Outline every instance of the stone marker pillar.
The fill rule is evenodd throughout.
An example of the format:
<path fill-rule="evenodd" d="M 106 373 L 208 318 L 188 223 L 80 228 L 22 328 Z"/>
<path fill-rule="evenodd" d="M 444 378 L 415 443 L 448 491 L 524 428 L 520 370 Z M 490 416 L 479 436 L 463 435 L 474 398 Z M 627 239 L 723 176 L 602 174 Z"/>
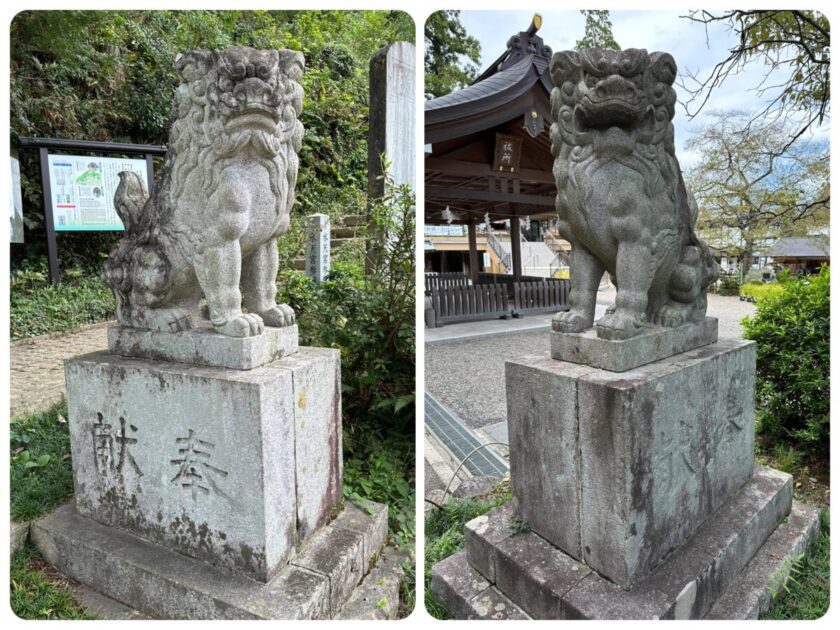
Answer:
<path fill-rule="evenodd" d="M 306 266 L 306 273 L 317 283 L 323 282 L 327 278 L 331 268 L 331 226 L 329 216 L 324 214 L 314 214 L 309 216 L 307 227 Z"/>

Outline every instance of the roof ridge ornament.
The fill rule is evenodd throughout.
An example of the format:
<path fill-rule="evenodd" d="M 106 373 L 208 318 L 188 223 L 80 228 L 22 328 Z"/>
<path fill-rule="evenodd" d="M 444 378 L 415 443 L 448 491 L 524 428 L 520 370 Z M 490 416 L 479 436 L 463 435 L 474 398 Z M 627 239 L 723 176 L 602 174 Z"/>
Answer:
<path fill-rule="evenodd" d="M 542 24 L 542 16 L 536 12 L 528 29 L 510 37 L 507 43 L 507 52 L 496 66 L 496 71 L 500 72 L 514 65 L 530 54 L 535 58 L 542 58 L 550 61 L 552 54 L 552 49 L 543 43 L 543 39 L 536 34 Z"/>

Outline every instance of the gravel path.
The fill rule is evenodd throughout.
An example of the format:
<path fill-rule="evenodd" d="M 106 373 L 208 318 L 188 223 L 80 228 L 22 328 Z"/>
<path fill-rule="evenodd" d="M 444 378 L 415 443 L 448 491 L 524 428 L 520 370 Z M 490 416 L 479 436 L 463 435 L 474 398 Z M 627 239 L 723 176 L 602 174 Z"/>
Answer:
<path fill-rule="evenodd" d="M 425 380 L 427 390 L 458 415 L 472 428 L 480 428 L 506 419 L 506 403 L 504 387 L 504 364 L 506 360 L 544 351 L 549 348 L 549 331 L 541 330 L 441 344 L 425 345 Z M 725 297 L 709 294 L 708 314 L 719 319 L 719 337 L 742 337 L 740 320 L 756 311 L 753 304 L 740 301 L 738 297 Z"/>

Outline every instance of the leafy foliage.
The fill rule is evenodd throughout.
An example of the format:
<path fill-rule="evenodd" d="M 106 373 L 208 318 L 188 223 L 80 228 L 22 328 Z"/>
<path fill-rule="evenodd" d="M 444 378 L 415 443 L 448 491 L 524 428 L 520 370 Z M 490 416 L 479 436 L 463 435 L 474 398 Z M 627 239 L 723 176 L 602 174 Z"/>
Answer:
<path fill-rule="evenodd" d="M 761 300 L 773 296 L 779 295 L 784 289 L 783 285 L 776 283 L 748 282 L 741 285 L 740 290 L 740 295 L 746 297 L 752 298 L 752 300 Z"/>
<path fill-rule="evenodd" d="M 749 115 L 742 112 L 714 112 L 709 115 L 709 123 L 690 138 L 685 147 L 700 156 L 685 177 L 695 196 L 700 210 L 697 228 L 702 238 L 715 248 L 741 260 L 742 275 L 746 275 L 751 265 L 754 248 L 767 239 L 782 236 L 805 236 L 828 226 L 830 209 L 829 150 L 827 143 L 800 141 L 790 147 L 784 155 L 780 155 L 788 137 L 788 128 L 780 124 L 762 128 L 749 129 Z"/>
<path fill-rule="evenodd" d="M 42 259 L 33 265 L 22 265 L 12 273 L 10 285 L 10 327 L 12 340 L 53 332 L 70 330 L 80 326 L 106 320 L 115 317 L 115 302 L 112 292 L 101 281 L 97 275 L 89 275 L 77 269 L 66 269 L 64 282 L 54 286 L 49 284 L 46 262 Z"/>
<path fill-rule="evenodd" d="M 583 10 L 579 11 L 585 16 L 585 28 L 583 37 L 575 42 L 575 49 L 590 48 L 602 48 L 614 50 L 621 50 L 621 48 L 614 38 L 612 31 L 612 26 L 608 10 Z"/>
<path fill-rule="evenodd" d="M 16 521 L 34 518 L 51 509 L 73 493 L 69 432 L 66 417 L 67 413 L 66 404 L 62 403 L 43 413 L 12 419 L 10 430 L 10 448 L 11 470 L 10 475 L 11 497 L 11 518 Z"/>
<path fill-rule="evenodd" d="M 757 341 L 757 407 L 759 415 L 758 430 L 775 438 L 786 438 L 827 454 L 829 446 L 829 359 L 830 273 L 828 265 L 823 267 L 819 275 L 784 280 L 784 292 L 758 302 L 756 314 L 744 320 L 745 338 Z"/>
<path fill-rule="evenodd" d="M 750 120 L 750 127 L 765 127 L 764 123 L 795 118 L 796 124 L 780 152 L 785 152 L 794 141 L 815 126 L 821 125 L 828 117 L 830 108 L 830 24 L 826 16 L 816 11 L 729 10 L 718 13 L 707 11 L 691 11 L 687 18 L 707 27 L 712 24 L 721 23 L 738 38 L 726 58 L 718 62 L 709 73 L 702 78 L 690 72 L 681 85 L 691 95 L 686 105 L 696 104 L 696 108 L 689 116 L 693 118 L 702 110 L 712 92 L 732 76 L 738 75 L 748 64 L 757 61 L 765 65 L 767 72 L 755 90 L 762 97 L 767 95 L 769 99 L 764 110 Z"/>
<path fill-rule="evenodd" d="M 425 599 L 426 609 L 434 618 L 445 619 L 450 617 L 449 613 L 434 597 L 430 590 L 431 569 L 434 564 L 460 551 L 464 544 L 463 526 L 469 521 L 507 502 L 511 497 L 508 484 L 501 484 L 488 500 L 451 500 L 441 508 L 437 508 L 428 513 L 425 520 Z"/>
<path fill-rule="evenodd" d="M 760 616 L 761 619 L 788 619 L 811 620 L 817 619 L 826 614 L 830 601 L 830 527 L 828 510 L 823 510 L 820 515 L 821 532 L 807 554 L 796 562 L 794 579 L 784 586 L 778 586 L 783 596 L 774 601 L 767 612 Z"/>
<path fill-rule="evenodd" d="M 92 619 L 96 618 L 84 612 L 76 601 L 74 596 L 65 585 L 54 579 L 49 578 L 37 569 L 37 565 L 43 562 L 35 549 L 31 545 L 26 545 L 12 555 L 10 567 L 10 605 L 13 613 L 23 619 Z"/>
<path fill-rule="evenodd" d="M 301 81 L 306 93 L 302 119 L 305 129 L 294 216 L 321 212 L 336 215 L 359 212 L 365 206 L 369 60 L 381 46 L 398 41 L 414 41 L 414 27 L 411 17 L 400 11 L 23 11 L 16 16 L 11 25 L 11 122 L 13 138 L 19 135 L 160 144 L 167 143 L 176 78 L 174 60 L 177 53 L 196 48 L 212 49 L 235 45 L 302 50 L 308 67 Z M 27 244 L 12 247 L 12 265 L 44 255 L 43 214 L 37 158 L 34 151 L 22 151 L 21 172 Z M 99 252 L 107 252 L 117 235 L 60 234 L 58 239 L 62 265 L 99 268 Z"/>
<path fill-rule="evenodd" d="M 432 13 L 427 20 L 425 26 L 425 90 L 426 98 L 432 98 L 444 95 L 467 86 L 476 79 L 481 51 L 478 40 L 467 33 L 460 21 L 460 10 L 447 10 Z"/>

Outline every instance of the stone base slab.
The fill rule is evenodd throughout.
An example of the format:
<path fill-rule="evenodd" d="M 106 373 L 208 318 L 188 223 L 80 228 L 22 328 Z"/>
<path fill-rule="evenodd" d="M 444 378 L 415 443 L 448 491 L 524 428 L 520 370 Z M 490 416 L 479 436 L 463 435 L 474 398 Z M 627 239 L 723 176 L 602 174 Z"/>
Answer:
<path fill-rule="evenodd" d="M 371 503 L 366 511 L 349 504 L 336 519 L 313 535 L 296 558 L 267 583 L 261 583 L 166 549 L 119 529 L 102 525 L 78 514 L 70 503 L 33 523 L 31 538 L 45 559 L 61 572 L 103 594 L 156 619 L 314 619 L 335 617 L 364 577 L 371 558 L 378 553 L 384 544 L 387 531 L 387 506 Z"/>
<path fill-rule="evenodd" d="M 792 501 L 791 476 L 757 465 L 753 480 L 701 527 L 687 543 L 673 552 L 647 579 L 626 592 L 531 532 L 516 534 L 515 512 L 508 504 L 468 523 L 465 529 L 465 551 L 432 567 L 432 592 L 457 618 L 475 618 L 479 598 L 503 597 L 515 610 L 506 604 L 505 614 L 551 619 L 694 619 L 706 617 L 727 618 L 754 618 L 761 607 L 762 589 L 771 580 L 783 575 L 790 558 L 804 550 L 816 534 L 818 511 Z M 484 573 L 492 565 L 492 578 Z"/>
<path fill-rule="evenodd" d="M 625 340 L 610 340 L 599 338 L 594 328 L 580 333 L 563 333 L 555 331 L 551 332 L 551 355 L 554 359 L 617 372 L 622 372 L 690 350 L 714 343 L 718 340 L 718 322 L 717 318 L 707 317 L 702 320 L 691 322 L 675 328 L 669 328 L 654 326 L 638 335 Z"/>
<path fill-rule="evenodd" d="M 168 332 L 116 326 L 108 327 L 108 346 L 111 353 L 124 356 L 179 363 L 245 370 L 250 370 L 267 364 L 298 351 L 299 343 L 298 325 L 281 328 L 265 327 L 263 334 L 250 337 L 231 337 L 217 333 L 210 327 L 198 327 L 179 332 Z"/>

